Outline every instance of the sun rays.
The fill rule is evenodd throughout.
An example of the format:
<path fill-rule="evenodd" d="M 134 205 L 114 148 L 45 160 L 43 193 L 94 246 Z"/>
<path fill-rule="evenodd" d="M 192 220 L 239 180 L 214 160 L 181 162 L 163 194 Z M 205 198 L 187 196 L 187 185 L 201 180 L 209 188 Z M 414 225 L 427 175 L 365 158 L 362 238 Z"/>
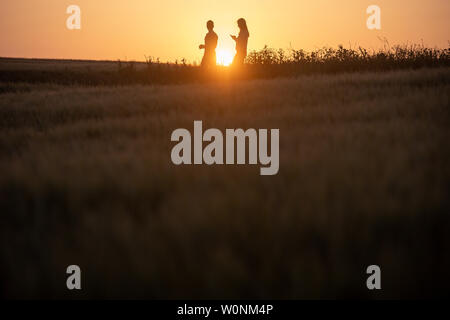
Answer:
<path fill-rule="evenodd" d="M 217 49 L 216 52 L 216 61 L 218 65 L 223 66 L 230 66 L 233 60 L 234 54 L 231 50 L 227 49 Z"/>

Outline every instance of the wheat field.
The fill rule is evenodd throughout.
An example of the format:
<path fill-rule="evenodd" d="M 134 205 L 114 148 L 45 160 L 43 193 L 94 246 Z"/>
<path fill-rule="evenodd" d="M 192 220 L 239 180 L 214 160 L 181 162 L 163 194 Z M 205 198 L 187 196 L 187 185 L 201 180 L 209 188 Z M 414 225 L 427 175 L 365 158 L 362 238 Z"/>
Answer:
<path fill-rule="evenodd" d="M 225 81 L 215 84 L 100 86 L 64 86 L 55 84 L 1 83 L 7 89 L 0 96 L 0 289 L 4 297 L 93 298 L 372 298 L 437 297 L 445 295 L 450 284 L 447 274 L 450 267 L 450 219 L 449 214 L 450 142 L 450 67 L 375 73 L 349 73 L 334 75 L 315 75 L 241 82 Z M 193 131 L 193 120 L 202 120 L 204 128 L 280 128 L 280 170 L 276 176 L 259 176 L 259 165 L 175 166 L 170 160 L 171 132 L 179 127 Z M 76 264 L 82 268 L 83 290 L 78 293 L 68 292 L 65 285 L 66 266 Z M 382 271 L 382 291 L 371 292 L 366 289 L 366 266 L 378 264 Z"/>

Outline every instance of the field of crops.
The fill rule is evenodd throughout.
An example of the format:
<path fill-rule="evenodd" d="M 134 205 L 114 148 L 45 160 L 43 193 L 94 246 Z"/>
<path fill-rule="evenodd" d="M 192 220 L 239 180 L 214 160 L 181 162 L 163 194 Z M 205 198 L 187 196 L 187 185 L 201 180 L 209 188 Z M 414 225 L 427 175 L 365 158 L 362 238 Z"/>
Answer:
<path fill-rule="evenodd" d="M 244 81 L 223 78 L 217 82 L 165 85 L 132 84 L 116 86 L 59 83 L 55 81 L 5 81 L 5 72 L 65 72 L 50 62 L 2 60 L 0 95 L 0 294 L 7 297 L 67 297 L 65 268 L 71 264 L 79 264 L 83 273 L 83 290 L 75 294 L 80 297 L 197 298 L 352 298 L 433 297 L 445 295 L 450 285 L 447 274 L 450 267 L 450 221 L 449 210 L 450 152 L 449 67 L 306 75 Z M 277 176 L 261 176 L 257 165 L 174 165 L 171 160 L 171 133 L 178 128 L 186 128 L 192 132 L 194 120 L 202 120 L 204 128 L 280 129 L 280 167 Z M 366 289 L 366 267 L 372 264 L 380 265 L 383 274 L 382 291 L 372 293 Z M 85 72 L 96 63 L 72 62 Z M 101 72 L 108 72 L 108 63 L 98 62 Z M 19 69 L 16 63 L 34 65 Z"/>

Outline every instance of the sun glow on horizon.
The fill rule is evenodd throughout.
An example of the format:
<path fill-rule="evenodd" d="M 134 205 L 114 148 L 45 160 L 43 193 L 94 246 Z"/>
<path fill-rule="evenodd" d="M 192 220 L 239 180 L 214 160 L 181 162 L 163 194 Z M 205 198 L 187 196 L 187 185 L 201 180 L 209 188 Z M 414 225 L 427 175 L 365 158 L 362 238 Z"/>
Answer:
<path fill-rule="evenodd" d="M 216 52 L 216 62 L 218 65 L 225 66 L 230 66 L 233 60 L 234 56 L 234 55 L 230 50 L 224 49 L 218 49 Z"/>
<path fill-rule="evenodd" d="M 63 1 L 48 0 L 32 1 L 28 0 L 0 1 L 1 40 L 0 57 L 103 60 L 130 60 L 143 61 L 145 55 L 171 62 L 184 58 L 191 62 L 201 62 L 204 52 L 197 47 L 204 42 L 207 20 L 214 20 L 215 31 L 218 35 L 217 64 L 225 66 L 232 64 L 236 44 L 229 35 L 238 35 L 239 31 L 236 21 L 241 17 L 246 19 L 250 34 L 247 51 L 261 50 L 266 45 L 273 48 L 314 50 L 326 46 L 336 47 L 340 45 L 370 49 L 384 48 L 385 42 L 379 39 L 388 39 L 390 44 L 421 43 L 422 38 L 425 46 L 447 48 L 448 40 L 450 0 L 396 0 L 379 0 L 375 2 L 381 9 L 381 30 L 368 30 L 366 22 L 369 16 L 365 10 L 371 2 L 360 0 L 337 1 L 327 0 L 308 1 L 288 0 L 271 1 L 251 0 L 208 1 L 204 0 L 183 1 L 179 0 L 165 1 L 136 0 L 132 1 L 90 0 Z M 81 29 L 68 30 L 66 22 L 70 16 L 65 9 L 72 3 L 81 9 Z"/>

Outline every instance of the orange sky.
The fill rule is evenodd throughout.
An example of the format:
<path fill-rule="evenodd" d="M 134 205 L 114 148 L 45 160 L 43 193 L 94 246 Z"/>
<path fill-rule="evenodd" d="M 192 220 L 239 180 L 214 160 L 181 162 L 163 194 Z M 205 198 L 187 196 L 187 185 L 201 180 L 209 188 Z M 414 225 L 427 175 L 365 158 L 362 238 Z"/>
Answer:
<path fill-rule="evenodd" d="M 422 42 L 429 46 L 448 47 L 450 24 L 448 17 L 450 13 L 450 0 L 444 0 L 277 0 L 168 0 L 162 1 L 142 0 L 0 0 L 0 56 L 21 57 L 96 59 L 125 59 L 144 60 L 144 55 L 158 57 L 163 61 L 186 58 L 190 61 L 200 61 L 202 52 L 198 48 L 206 32 L 205 24 L 208 19 L 214 20 L 219 38 L 219 49 L 232 51 L 234 45 L 228 34 L 237 34 L 236 20 L 241 17 L 246 18 L 250 32 L 249 49 L 259 49 L 266 44 L 272 47 L 313 49 L 325 45 L 361 45 L 367 47 L 379 47 L 381 43 L 378 37 L 386 37 L 391 43 Z M 372 4 L 380 5 L 382 29 L 378 31 L 369 31 L 366 26 L 366 8 Z M 66 25 L 66 7 L 76 3 L 81 9 L 81 30 L 67 30 Z"/>

